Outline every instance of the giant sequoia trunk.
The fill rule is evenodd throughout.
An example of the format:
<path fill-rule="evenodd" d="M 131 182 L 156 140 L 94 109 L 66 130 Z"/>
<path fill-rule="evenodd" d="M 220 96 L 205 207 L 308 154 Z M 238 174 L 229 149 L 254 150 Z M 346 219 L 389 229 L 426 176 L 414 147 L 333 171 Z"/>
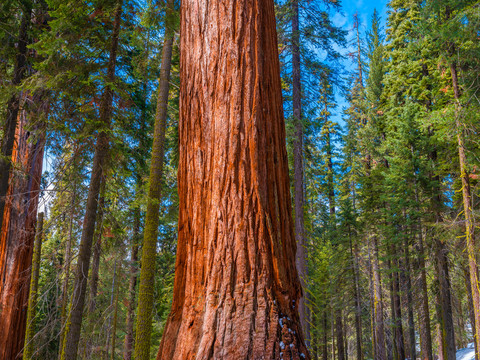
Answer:
<path fill-rule="evenodd" d="M 42 124 L 32 124 L 27 111 L 21 110 L 18 117 L 14 146 L 12 154 L 12 162 L 15 168 L 10 177 L 0 236 L 0 359 L 14 359 L 21 358 L 21 352 L 24 345 L 30 275 L 32 260 L 41 176 L 43 159 L 44 138 L 44 129 Z"/>
<path fill-rule="evenodd" d="M 180 153 L 178 178 L 179 196 L 179 226 L 176 271 L 172 309 L 165 328 L 157 359 L 300 359 L 309 357 L 304 341 L 298 313 L 298 301 L 302 293 L 295 265 L 296 245 L 293 230 L 278 55 L 273 0 L 186 0 L 182 2 L 181 29 L 181 84 L 179 132 L 180 138 Z"/>
<path fill-rule="evenodd" d="M 14 93 L 7 103 L 6 119 L 5 120 L 1 142 L 0 155 L 0 229 L 2 225 L 5 213 L 6 197 L 9 187 L 10 174 L 12 154 L 15 145 L 14 143 L 17 125 L 17 119 L 19 114 L 21 97 L 19 93 Z M 12 86 L 18 86 L 25 76 L 26 72 L 27 49 L 28 41 L 28 33 L 31 23 L 32 8 L 30 2 L 26 0 L 24 7 L 21 24 L 20 24 L 18 40 L 18 48 L 16 56 L 12 82 Z"/>

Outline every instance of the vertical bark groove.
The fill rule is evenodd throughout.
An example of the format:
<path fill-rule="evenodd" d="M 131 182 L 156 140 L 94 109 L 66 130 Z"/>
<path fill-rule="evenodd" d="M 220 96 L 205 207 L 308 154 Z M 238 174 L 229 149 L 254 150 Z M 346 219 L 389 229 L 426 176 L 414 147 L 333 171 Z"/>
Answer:
<path fill-rule="evenodd" d="M 4 219 L 0 234 L 0 359 L 14 359 L 21 358 L 21 351 L 24 345 L 30 274 L 33 252 L 43 159 L 44 139 L 44 128 L 41 123 L 33 124 L 30 118 L 31 114 L 24 109 L 20 110 L 17 125 L 14 147 L 12 153 L 12 162 L 15 166 L 15 171 L 10 173 L 9 187 L 4 212 Z"/>
<path fill-rule="evenodd" d="M 4 126 L 3 137 L 1 142 L 0 163 L 0 229 L 4 219 L 7 191 L 8 193 L 11 166 L 12 154 L 15 144 L 14 144 L 17 125 L 17 120 L 20 110 L 21 94 L 15 92 L 9 100 L 7 104 L 6 120 Z M 31 21 L 32 10 L 30 2 L 26 0 L 19 31 L 18 44 L 18 50 L 16 58 L 12 82 L 12 86 L 18 86 L 25 76 L 26 70 L 28 35 L 28 31 L 30 27 Z"/>
<path fill-rule="evenodd" d="M 178 180 L 180 209 L 174 299 L 157 357 L 158 360 L 218 359 L 310 359 L 305 346 L 298 313 L 298 301 L 301 295 L 301 287 L 295 265 L 296 244 L 293 229 L 276 33 L 274 8 L 272 0 L 242 0 L 212 1 L 187 0 L 182 2 L 181 23 L 181 38 L 180 153 Z"/>

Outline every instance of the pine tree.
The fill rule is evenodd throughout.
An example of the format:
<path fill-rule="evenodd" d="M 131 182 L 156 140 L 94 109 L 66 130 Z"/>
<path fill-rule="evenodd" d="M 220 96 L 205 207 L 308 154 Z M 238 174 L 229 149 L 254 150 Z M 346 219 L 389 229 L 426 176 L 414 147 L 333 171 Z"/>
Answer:
<path fill-rule="evenodd" d="M 122 2 L 121 0 L 116 3 L 114 12 L 115 16 L 109 60 L 107 71 L 107 80 L 109 83 L 103 93 L 100 111 L 101 128 L 99 130 L 97 138 L 92 168 L 92 173 L 90 183 L 82 235 L 75 276 L 74 291 L 72 297 L 68 320 L 66 337 L 64 345 L 61 350 L 62 354 L 62 359 L 73 360 L 77 358 L 78 345 L 81 331 L 83 310 L 86 294 L 87 280 L 90 264 L 91 250 L 95 226 L 98 205 L 97 201 L 100 189 L 101 179 L 106 163 L 109 142 L 108 131 L 110 125 L 112 113 L 112 104 L 114 92 L 112 86 L 115 79 L 115 69 L 117 52 L 122 10 Z"/>

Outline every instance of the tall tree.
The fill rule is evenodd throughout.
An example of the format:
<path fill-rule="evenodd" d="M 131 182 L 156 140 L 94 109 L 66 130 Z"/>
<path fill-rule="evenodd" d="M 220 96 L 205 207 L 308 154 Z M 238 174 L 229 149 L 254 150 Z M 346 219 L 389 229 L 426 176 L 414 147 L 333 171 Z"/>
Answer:
<path fill-rule="evenodd" d="M 62 359 L 71 360 L 75 360 L 77 356 L 78 345 L 80 338 L 83 311 L 86 294 L 87 283 L 97 212 L 97 203 L 100 190 L 102 176 L 106 165 L 107 157 L 109 150 L 109 131 L 112 114 L 112 106 L 113 100 L 116 63 L 123 2 L 122 0 L 118 0 L 114 12 L 114 21 L 109 58 L 107 69 L 107 83 L 103 93 L 100 108 L 100 127 L 98 130 L 87 201 L 76 271 L 75 275 L 74 288 L 71 303 L 66 338 L 62 351 Z"/>
<path fill-rule="evenodd" d="M 25 338 L 25 344 L 23 352 L 23 360 L 30 360 L 33 358 L 34 348 L 33 338 L 35 333 L 36 310 L 38 295 L 38 285 L 40 269 L 41 250 L 43 237 L 44 214 L 43 212 L 38 214 L 35 241 L 32 259 L 32 266 L 30 282 L 29 296 L 27 318 L 27 326 Z"/>
<path fill-rule="evenodd" d="M 292 9 L 292 78 L 293 116 L 295 131 L 293 144 L 294 160 L 294 195 L 295 217 L 295 233 L 297 245 L 296 265 L 302 287 L 304 290 L 307 274 L 307 266 L 305 236 L 304 219 L 304 180 L 303 157 L 303 136 L 301 80 L 300 43 L 299 10 L 299 0 L 292 0 Z M 306 292 L 299 300 L 299 314 L 302 327 L 305 333 L 307 345 L 310 337 L 309 331 L 306 301 Z"/>
<path fill-rule="evenodd" d="M 43 119 L 33 114 L 44 114 L 45 109 L 41 107 L 30 110 L 22 109 L 19 113 L 15 137 L 15 144 L 11 160 L 17 171 L 10 173 L 8 196 L 4 212 L 4 219 L 0 232 L 0 329 L 0 358 L 9 359 L 21 358 L 21 351 L 24 345 L 30 274 L 34 244 L 37 213 L 39 199 L 45 137 L 45 131 Z M 33 104 L 44 104 L 38 99 L 34 99 Z"/>
<path fill-rule="evenodd" d="M 470 105 L 470 100 L 462 99 L 463 85 L 460 78 L 462 69 L 472 68 L 473 63 L 479 65 L 478 57 L 471 59 L 468 53 L 459 53 L 459 44 L 470 41 L 475 42 L 474 35 L 471 30 L 478 26 L 478 17 L 469 13 L 472 6 L 478 5 L 478 1 L 456 1 L 440 1 L 427 7 L 432 12 L 431 16 L 435 19 L 439 30 L 434 36 L 447 59 L 451 77 L 451 83 L 453 91 L 454 116 L 459 164 L 463 209 L 463 214 L 465 221 L 465 238 L 470 276 L 470 285 L 474 314 L 474 324 L 472 324 L 476 353 L 476 358 L 480 358 L 480 285 L 478 263 L 478 241 L 475 235 L 475 220 L 473 211 L 472 190 L 470 178 L 470 170 L 466 138 L 465 124 Z M 466 87 L 478 89 L 478 81 L 468 82 Z M 473 49 L 478 54 L 478 46 Z"/>
<path fill-rule="evenodd" d="M 181 64 L 179 185 L 179 230 L 173 306 L 164 331 L 157 359 L 255 358 L 297 359 L 308 358 L 298 314 L 298 305 L 301 289 L 295 265 L 296 248 L 291 210 L 277 43 L 273 1 L 247 0 L 221 2 L 217 0 L 188 0 L 182 3 L 181 24 Z"/>
<path fill-rule="evenodd" d="M 7 104 L 6 119 L 4 123 L 4 127 L 1 141 L 0 164 L 0 227 L 2 226 L 7 193 L 9 184 L 12 155 L 14 147 L 15 134 L 17 126 L 17 120 L 20 109 L 21 95 L 16 88 L 13 94 Z M 18 46 L 13 73 L 12 86 L 19 86 L 27 73 L 27 47 L 29 39 L 29 30 L 31 27 L 32 5 L 31 1 L 20 1 L 22 15 L 19 29 L 18 42 Z"/>
<path fill-rule="evenodd" d="M 141 261 L 141 268 L 138 301 L 134 358 L 138 360 L 148 360 L 150 356 L 150 351 L 152 320 L 152 314 L 154 302 L 154 285 L 155 265 L 159 219 L 159 212 L 161 197 L 161 185 L 163 173 L 166 122 L 167 118 L 167 111 L 172 54 L 175 27 L 173 18 L 175 9 L 173 0 L 168 0 L 166 12 L 166 30 L 162 54 L 157 102 L 157 109 L 155 117 L 154 137 L 151 162 L 149 189 Z"/>

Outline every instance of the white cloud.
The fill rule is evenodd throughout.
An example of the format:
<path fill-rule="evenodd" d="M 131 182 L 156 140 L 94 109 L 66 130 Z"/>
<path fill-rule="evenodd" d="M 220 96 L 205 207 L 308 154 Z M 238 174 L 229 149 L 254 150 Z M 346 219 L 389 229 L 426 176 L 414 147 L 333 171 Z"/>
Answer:
<path fill-rule="evenodd" d="M 346 24 L 347 20 L 347 17 L 343 14 L 341 14 L 337 12 L 332 18 L 332 23 L 337 27 L 342 27 Z"/>

